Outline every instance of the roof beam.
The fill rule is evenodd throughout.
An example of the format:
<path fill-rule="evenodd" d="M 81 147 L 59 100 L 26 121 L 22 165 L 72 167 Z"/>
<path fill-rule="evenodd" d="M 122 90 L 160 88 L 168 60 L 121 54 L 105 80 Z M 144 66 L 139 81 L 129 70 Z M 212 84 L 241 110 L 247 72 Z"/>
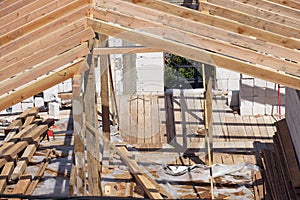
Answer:
<path fill-rule="evenodd" d="M 10 79 L 2 81 L 0 85 L 0 95 L 2 95 L 8 92 L 32 81 L 50 72 L 67 64 L 70 63 L 78 58 L 80 58 L 89 54 L 89 50 L 86 42 L 83 44 L 75 48 L 60 55 L 54 57 L 46 61 L 41 63 L 33 68 L 18 75 Z"/>
<path fill-rule="evenodd" d="M 163 51 L 159 49 L 155 49 L 147 47 L 141 46 L 134 46 L 128 47 L 130 46 L 124 47 L 126 46 L 123 46 L 119 47 L 110 47 L 94 48 L 93 50 L 93 54 L 96 55 L 101 55 L 118 54 L 129 54 L 144 53 L 159 52 L 163 52 Z"/>
<path fill-rule="evenodd" d="M 41 0 L 28 5 L 28 6 L 22 7 L 20 10 L 15 11 L 15 12 L 5 16 L 0 19 L 0 34 L 3 34 L 11 31 L 42 16 L 47 14 L 73 1 L 71 0 L 64 1 L 60 3 L 59 4 L 58 0 L 54 1 L 48 0 Z M 25 10 L 23 9 L 28 8 Z"/>
<path fill-rule="evenodd" d="M 13 0 L 15 1 L 10 0 L 6 0 L 6 1 L 0 3 L 1 7 L 0 5 L 0 18 L 12 12 L 13 12 L 18 9 L 35 1 L 37 0 L 17 0 L 19 1 Z"/>
<path fill-rule="evenodd" d="M 259 8 L 260 8 L 271 11 L 274 13 L 277 13 L 287 17 L 293 18 L 299 21 L 300 10 L 285 6 L 281 5 L 277 3 L 274 3 L 270 1 L 264 0 L 234 0 L 239 2 L 255 6 Z"/>
<path fill-rule="evenodd" d="M 37 29 L 48 23 L 52 22 L 57 19 L 61 17 L 66 15 L 66 14 L 74 12 L 74 10 L 78 10 L 78 8 L 83 7 L 89 5 L 88 1 L 86 0 L 75 0 L 77 1 L 73 1 L 65 6 L 50 13 L 44 16 L 38 18 L 28 23 L 23 26 L 17 28 L 10 32 L 8 32 L 0 36 L 0 46 L 1 46 L 20 37 Z"/>
<path fill-rule="evenodd" d="M 171 40 L 176 41 L 188 45 L 216 52 L 223 54 L 229 55 L 233 57 L 262 65 L 267 66 L 274 69 L 295 74 L 300 76 L 300 65 L 292 62 L 288 62 L 284 60 L 280 59 L 247 49 L 209 38 L 187 32 L 149 21 L 138 19 L 134 17 L 117 13 L 113 11 L 106 11 L 99 9 L 94 9 L 93 17 L 107 22 L 112 22 L 120 25 L 126 27 L 138 30 L 139 29 L 146 32 Z M 184 22 L 177 21 L 179 26 L 190 26 Z M 145 28 L 145 30 L 141 27 L 156 27 L 154 28 Z"/>
<path fill-rule="evenodd" d="M 62 53 L 68 50 L 73 48 L 78 45 L 94 37 L 94 31 L 90 28 L 84 30 L 74 34 L 70 37 L 64 38 L 61 41 L 57 40 L 55 44 L 52 45 L 37 52 L 33 52 L 33 54 L 19 61 L 8 66 L 2 67 L 0 73 L 0 81 L 10 77 L 16 74 L 32 67 L 44 61 Z"/>
<path fill-rule="evenodd" d="M 278 25 L 278 24 L 286 26 L 297 29 L 299 29 L 300 25 L 300 22 L 298 18 L 294 18 L 289 16 L 289 15 L 282 14 L 276 10 L 275 12 L 271 9 L 268 10 L 258 5 L 254 5 L 246 3 L 246 1 L 232 0 L 225 0 L 227 1 L 222 0 L 218 1 L 214 0 L 208 0 L 209 3 L 221 6 L 237 11 L 251 15 L 260 19 L 264 19 L 275 23 Z M 200 9 L 201 7 L 201 1 L 200 3 Z M 298 12 L 298 15 L 300 15 L 300 12 Z"/>
<path fill-rule="evenodd" d="M 271 54 L 280 57 L 287 58 L 290 60 L 298 59 L 296 61 L 300 62 L 300 56 L 299 52 L 294 51 L 294 48 L 299 48 L 300 44 L 300 40 L 283 36 L 249 26 L 230 20 L 209 15 L 193 10 L 165 2 L 156 0 L 138 0 L 136 4 L 152 10 L 148 12 L 162 11 L 165 15 L 166 13 L 177 16 L 174 20 L 160 21 L 160 23 L 177 28 L 179 28 L 177 21 L 181 21 L 184 17 L 185 22 L 190 24 L 182 27 L 181 29 L 197 34 L 228 42 L 239 46 Z M 257 39 L 251 38 L 246 36 L 253 36 L 259 38 Z M 162 20 L 164 15 L 158 15 Z M 135 8 L 138 9 L 142 12 L 144 11 L 138 7 Z M 139 16 L 137 12 L 134 16 Z M 157 21 L 154 17 L 152 21 Z M 101 2 L 100 6 L 102 6 Z M 143 18 L 145 18 L 144 14 Z M 125 0 L 128 1 L 132 0 Z"/>
<path fill-rule="evenodd" d="M 3 110 L 28 98 L 43 91 L 60 83 L 70 78 L 83 68 L 88 66 L 85 60 L 81 59 L 80 58 L 77 62 L 59 71 L 53 73 L 36 81 L 32 82 L 29 84 L 13 92 L 4 96 L 0 97 L 0 110 Z"/>
<path fill-rule="evenodd" d="M 238 72 L 238 73 L 242 73 L 269 81 L 278 83 L 293 88 L 300 89 L 300 78 L 283 73 L 260 66 L 244 62 L 210 52 L 205 52 L 204 50 L 186 45 L 159 37 L 150 34 L 144 33 L 140 30 L 136 31 L 126 28 L 121 27 L 118 25 L 114 25 L 111 23 L 107 23 L 103 21 L 89 18 L 88 22 L 92 28 L 93 27 L 94 31 L 104 34 L 116 37 L 129 41 L 133 41 L 149 47 L 161 49 L 193 60 L 221 67 Z"/>
<path fill-rule="evenodd" d="M 219 5 L 212 3 L 206 2 L 202 2 L 201 0 L 200 5 L 200 9 L 207 10 L 210 12 L 208 13 L 215 15 L 226 18 L 255 27 L 264 30 L 288 37 L 300 38 L 300 31 L 299 29 L 288 26 L 261 18 L 245 13 L 232 9 L 228 7 L 224 7 L 224 5 Z"/>
<path fill-rule="evenodd" d="M 267 1 L 279 4 L 292 8 L 296 9 L 300 9 L 300 2 L 297 0 L 267 0 Z"/>
<path fill-rule="evenodd" d="M 84 6 L 86 7 L 81 7 L 73 12 L 59 18 L 54 21 L 47 24 L 46 24 L 40 28 L 36 29 L 35 30 L 20 37 L 4 45 L 0 45 L 0 57 L 1 57 L 26 45 L 31 43 L 36 40 L 43 37 L 51 32 L 55 31 L 63 27 L 73 24 L 78 20 L 83 18 L 87 12 L 89 6 Z"/>

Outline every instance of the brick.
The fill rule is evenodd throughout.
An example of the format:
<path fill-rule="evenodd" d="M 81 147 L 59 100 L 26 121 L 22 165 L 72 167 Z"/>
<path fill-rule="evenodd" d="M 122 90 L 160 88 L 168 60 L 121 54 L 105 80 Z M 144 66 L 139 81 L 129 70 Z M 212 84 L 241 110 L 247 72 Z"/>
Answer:
<path fill-rule="evenodd" d="M 222 90 L 227 90 L 228 86 L 227 83 L 228 85 L 228 83 L 226 79 L 224 80 L 220 79 L 222 80 L 217 80 L 217 89 Z"/>
<path fill-rule="evenodd" d="M 277 88 L 277 84 L 272 82 L 267 81 L 266 85 L 267 83 L 267 86 L 266 87 L 270 89 L 276 89 Z"/>
<path fill-rule="evenodd" d="M 266 88 L 266 97 L 277 97 L 278 95 L 278 91 L 273 89 Z"/>
<path fill-rule="evenodd" d="M 240 95 L 242 98 L 247 97 L 253 97 L 254 95 L 254 88 L 252 87 L 246 87 L 248 88 L 244 87 L 240 89 Z"/>
<path fill-rule="evenodd" d="M 254 79 L 242 79 L 240 80 L 241 82 L 240 81 L 241 87 L 240 85 L 241 88 L 248 87 L 254 87 Z"/>
<path fill-rule="evenodd" d="M 34 97 L 33 96 L 29 98 L 22 101 L 22 102 L 27 103 L 33 103 L 34 101 Z"/>
<path fill-rule="evenodd" d="M 246 79 L 251 79 L 252 78 L 253 80 L 254 77 L 244 74 L 241 74 L 241 78 Z"/>
<path fill-rule="evenodd" d="M 252 107 L 253 105 L 253 97 L 248 98 L 250 99 L 241 99 L 240 97 L 240 106 L 245 107 Z"/>

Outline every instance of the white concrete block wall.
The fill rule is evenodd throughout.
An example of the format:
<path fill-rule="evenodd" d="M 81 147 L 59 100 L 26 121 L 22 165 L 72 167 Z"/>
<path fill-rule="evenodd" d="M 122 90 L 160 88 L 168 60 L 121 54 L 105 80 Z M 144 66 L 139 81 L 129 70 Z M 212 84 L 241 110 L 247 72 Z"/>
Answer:
<path fill-rule="evenodd" d="M 295 89 L 287 88 L 286 89 L 286 119 L 290 133 L 294 147 L 298 160 L 299 166 L 300 164 L 300 116 L 300 100 L 298 95 Z"/>
<path fill-rule="evenodd" d="M 145 54 L 137 54 L 136 64 L 137 76 L 137 93 L 141 94 L 146 93 L 163 93 L 164 89 L 164 62 L 163 53 L 147 53 Z"/>

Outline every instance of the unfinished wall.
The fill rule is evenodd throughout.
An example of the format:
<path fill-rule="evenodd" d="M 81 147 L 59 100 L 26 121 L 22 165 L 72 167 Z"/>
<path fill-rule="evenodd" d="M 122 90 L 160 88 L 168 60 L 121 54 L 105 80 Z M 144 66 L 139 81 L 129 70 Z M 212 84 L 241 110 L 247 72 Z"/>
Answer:
<path fill-rule="evenodd" d="M 228 105 L 233 107 L 238 106 L 240 107 L 240 115 L 279 115 L 278 104 L 278 84 L 273 83 L 249 76 L 221 68 L 217 67 L 216 70 L 216 83 L 217 89 L 229 92 L 228 97 Z M 281 86 L 280 93 L 281 115 L 285 115 L 285 88 Z"/>
<path fill-rule="evenodd" d="M 299 165 L 300 165 L 300 100 L 299 95 L 295 89 L 290 88 L 286 88 L 286 119 L 294 147 L 297 157 Z"/>
<path fill-rule="evenodd" d="M 240 94 L 239 92 L 240 100 L 240 111 L 241 115 L 279 115 L 278 98 L 278 84 L 273 83 L 249 76 L 245 75 L 241 75 L 240 84 Z M 285 115 L 285 88 L 281 86 L 280 93 L 281 115 Z"/>

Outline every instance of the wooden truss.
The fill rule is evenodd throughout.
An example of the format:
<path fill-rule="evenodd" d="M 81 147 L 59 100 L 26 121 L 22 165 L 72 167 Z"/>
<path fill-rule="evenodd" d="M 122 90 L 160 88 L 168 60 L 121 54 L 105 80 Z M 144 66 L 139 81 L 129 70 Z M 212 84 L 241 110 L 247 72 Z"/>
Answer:
<path fill-rule="evenodd" d="M 300 89 L 300 3 L 295 0 L 286 1 L 280 0 L 258 0 L 254 1 L 232 0 L 199 0 L 199 10 L 193 10 L 158 0 L 2 0 L 0 4 L 0 110 L 5 109 L 63 81 L 73 77 L 73 102 L 79 110 L 73 110 L 75 125 L 75 139 L 76 175 L 82 179 L 77 181 L 77 195 L 86 195 L 84 177 L 85 168 L 82 153 L 84 147 L 83 134 L 86 141 L 88 152 L 88 162 L 92 167 L 88 167 L 89 195 L 101 195 L 99 152 L 94 150 L 99 148 L 97 126 L 97 121 L 94 114 L 96 109 L 95 103 L 94 56 L 102 56 L 103 60 L 110 54 L 116 54 L 152 52 L 160 51 L 173 53 L 187 58 L 234 71 L 297 89 Z M 103 73 L 101 79 L 102 84 L 101 96 L 103 104 L 103 118 L 108 120 L 108 60 L 101 63 Z M 143 45 L 138 47 L 129 47 L 111 48 L 104 44 L 107 36 L 111 36 Z M 158 194 L 147 191 L 148 197 L 158 197 Z M 101 37 L 100 41 L 96 41 L 95 32 Z M 110 136 L 106 126 L 105 135 Z M 81 92 L 82 84 L 85 88 Z"/>

